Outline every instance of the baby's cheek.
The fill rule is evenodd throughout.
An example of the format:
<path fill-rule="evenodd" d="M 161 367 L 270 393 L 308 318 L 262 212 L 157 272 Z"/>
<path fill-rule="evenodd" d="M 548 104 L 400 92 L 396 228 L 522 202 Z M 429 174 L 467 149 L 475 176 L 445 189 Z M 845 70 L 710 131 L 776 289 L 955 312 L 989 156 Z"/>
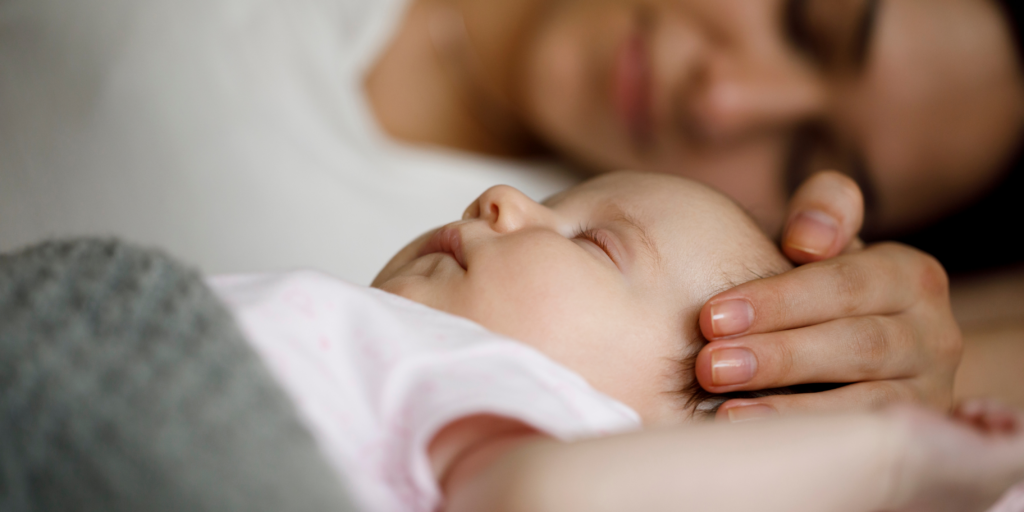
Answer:
<path fill-rule="evenodd" d="M 492 330 L 510 336 L 553 354 L 569 354 L 580 349 L 580 340 L 588 339 L 592 343 L 598 342 L 602 333 L 607 334 L 610 328 L 622 324 L 623 301 L 615 293 L 614 287 L 572 269 L 560 272 L 538 271 L 492 275 L 490 279 L 474 282 L 474 291 L 468 295 L 472 298 L 465 305 L 473 319 Z"/>

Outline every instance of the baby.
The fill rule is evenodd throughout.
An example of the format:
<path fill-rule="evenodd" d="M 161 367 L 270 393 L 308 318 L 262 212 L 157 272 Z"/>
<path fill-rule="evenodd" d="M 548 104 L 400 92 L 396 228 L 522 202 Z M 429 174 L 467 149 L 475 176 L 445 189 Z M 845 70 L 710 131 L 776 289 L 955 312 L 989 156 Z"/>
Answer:
<path fill-rule="evenodd" d="M 232 308 L 244 332 L 291 397 L 327 455 L 348 478 L 351 490 L 366 511 L 459 511 L 730 510 L 909 510 L 935 499 L 941 510 L 962 510 L 935 490 L 950 491 L 969 508 L 987 504 L 1024 473 L 1024 439 L 1019 435 L 979 434 L 919 412 L 820 418 L 725 428 L 675 427 L 712 413 L 721 398 L 700 391 L 693 374 L 693 357 L 703 344 L 697 318 L 701 305 L 717 292 L 748 280 L 785 271 L 791 267 L 748 216 L 725 197 L 701 185 L 670 176 L 619 173 L 592 180 L 539 204 L 509 186 L 491 187 L 465 210 L 463 219 L 426 234 L 400 251 L 375 278 L 372 291 L 313 273 L 213 279 L 214 289 Z M 985 407 L 964 414 L 987 431 L 1015 429 L 1015 417 Z M 712 362 L 713 372 L 737 372 L 739 354 L 721 353 Z M 958 458 L 965 452 L 978 462 L 970 472 Z M 585 442 L 559 443 L 635 431 L 645 431 Z"/>
<path fill-rule="evenodd" d="M 701 305 L 711 296 L 744 281 L 786 271 L 792 267 L 745 213 L 723 196 L 694 182 L 663 176 L 623 173 L 586 182 L 539 205 L 511 187 L 492 187 L 467 208 L 462 220 L 419 238 L 396 255 L 375 279 L 373 286 L 442 311 L 468 318 L 491 330 L 527 344 L 583 376 L 592 386 L 637 410 L 645 425 L 675 425 L 689 418 L 692 407 L 693 365 L 688 359 L 704 345 L 697 318 Z M 717 372 L 734 371 L 727 360 L 713 363 Z"/>

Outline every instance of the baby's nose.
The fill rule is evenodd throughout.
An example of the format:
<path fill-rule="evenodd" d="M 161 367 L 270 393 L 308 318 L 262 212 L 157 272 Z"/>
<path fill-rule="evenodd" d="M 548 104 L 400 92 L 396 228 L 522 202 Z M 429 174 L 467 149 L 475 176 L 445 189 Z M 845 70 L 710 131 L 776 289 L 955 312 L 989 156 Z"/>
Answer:
<path fill-rule="evenodd" d="M 495 231 L 501 233 L 506 233 L 515 231 L 543 220 L 546 208 L 511 186 L 499 185 L 490 188 L 468 207 L 463 216 L 464 220 L 477 218 L 488 221 Z"/>

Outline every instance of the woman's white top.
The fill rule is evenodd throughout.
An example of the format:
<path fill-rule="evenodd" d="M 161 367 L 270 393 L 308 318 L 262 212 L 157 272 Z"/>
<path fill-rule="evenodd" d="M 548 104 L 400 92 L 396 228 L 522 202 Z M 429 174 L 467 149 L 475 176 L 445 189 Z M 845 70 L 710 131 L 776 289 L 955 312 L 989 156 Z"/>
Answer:
<path fill-rule="evenodd" d="M 0 9 L 0 252 L 48 237 L 84 234 L 109 234 L 159 246 L 211 273 L 315 267 L 358 283 L 368 283 L 394 252 L 427 229 L 458 219 L 470 201 L 493 184 L 511 184 L 538 200 L 575 182 L 575 177 L 553 167 L 529 166 L 442 150 L 418 149 L 390 141 L 378 127 L 362 90 L 363 78 L 401 20 L 407 0 L 3 0 Z"/>
<path fill-rule="evenodd" d="M 630 408 L 590 387 L 583 378 L 524 344 L 499 336 L 468 320 L 450 315 L 378 290 L 357 286 L 312 271 L 287 274 L 212 278 L 210 285 L 232 310 L 245 335 L 290 398 L 326 456 L 343 477 L 361 510 L 368 512 L 434 512 L 442 499 L 427 457 L 427 446 L 439 429 L 457 419 L 474 414 L 489 413 L 517 419 L 557 439 L 568 440 L 606 435 L 640 428 L 639 416 Z"/>

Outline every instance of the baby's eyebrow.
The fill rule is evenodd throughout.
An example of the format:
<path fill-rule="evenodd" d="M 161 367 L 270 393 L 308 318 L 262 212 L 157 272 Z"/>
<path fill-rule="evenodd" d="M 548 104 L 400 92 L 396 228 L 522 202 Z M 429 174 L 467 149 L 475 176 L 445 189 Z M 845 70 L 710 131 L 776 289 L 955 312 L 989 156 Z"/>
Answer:
<path fill-rule="evenodd" d="M 631 215 L 617 205 L 612 205 L 611 208 L 614 221 L 620 222 L 626 225 L 634 232 L 641 243 L 641 247 L 656 267 L 661 267 L 661 256 L 653 237 L 651 237 L 644 225 Z"/>

